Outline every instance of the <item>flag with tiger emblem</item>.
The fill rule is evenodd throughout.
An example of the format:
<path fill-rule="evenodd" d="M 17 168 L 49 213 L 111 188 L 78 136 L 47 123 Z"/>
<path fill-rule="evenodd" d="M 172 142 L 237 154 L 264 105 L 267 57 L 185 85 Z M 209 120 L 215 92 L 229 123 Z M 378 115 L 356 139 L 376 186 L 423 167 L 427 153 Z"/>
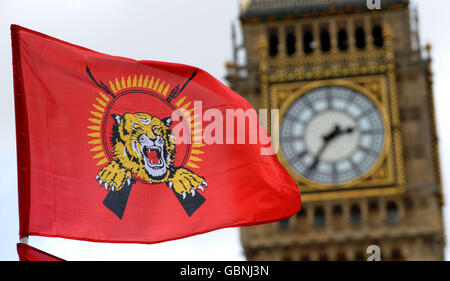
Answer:
<path fill-rule="evenodd" d="M 271 151 L 271 143 L 261 141 L 268 134 L 259 124 L 258 117 L 248 102 L 203 70 L 187 65 L 153 61 L 140 61 L 98 53 L 16 25 L 11 25 L 13 59 L 18 168 L 20 237 L 35 235 L 105 242 L 154 243 L 181 238 L 226 227 L 252 225 L 277 221 L 295 214 L 300 209 L 300 194 L 297 186 Z M 243 116 L 244 122 L 238 120 Z"/>

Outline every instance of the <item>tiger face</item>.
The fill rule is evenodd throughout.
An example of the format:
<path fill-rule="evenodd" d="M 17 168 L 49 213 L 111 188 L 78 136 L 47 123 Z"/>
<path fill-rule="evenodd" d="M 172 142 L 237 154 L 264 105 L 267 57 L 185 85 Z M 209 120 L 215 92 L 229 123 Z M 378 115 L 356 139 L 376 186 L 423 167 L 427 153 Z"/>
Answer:
<path fill-rule="evenodd" d="M 145 113 L 126 113 L 122 115 L 112 114 L 115 121 L 111 140 L 114 148 L 114 155 L 123 167 L 147 182 L 154 183 L 164 182 L 168 177 L 170 168 L 174 166 L 174 159 L 175 149 L 174 138 L 170 129 L 172 121 L 170 117 L 163 119 L 158 118 Z"/>
<path fill-rule="evenodd" d="M 205 178 L 200 176 L 186 168 L 182 167 L 174 167 L 175 151 L 175 139 L 170 128 L 172 122 L 171 118 L 160 119 L 146 113 L 126 113 L 122 115 L 113 114 L 114 122 L 111 140 L 113 147 L 114 160 L 99 170 L 96 179 L 100 186 L 104 186 L 106 190 L 117 191 L 121 190 L 126 185 L 131 186 L 133 174 L 151 184 L 165 183 L 184 199 L 189 195 L 194 197 L 198 190 L 204 192 L 207 185 Z"/>

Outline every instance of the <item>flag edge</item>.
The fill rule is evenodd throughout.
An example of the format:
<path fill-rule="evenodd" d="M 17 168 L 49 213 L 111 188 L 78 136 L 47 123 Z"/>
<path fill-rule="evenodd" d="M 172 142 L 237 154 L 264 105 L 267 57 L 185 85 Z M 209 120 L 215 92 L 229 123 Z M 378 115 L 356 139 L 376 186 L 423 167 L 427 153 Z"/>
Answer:
<path fill-rule="evenodd" d="M 22 243 L 17 243 L 17 251 L 20 259 L 19 249 L 21 248 L 24 249 L 30 249 L 39 253 L 40 254 L 47 256 L 48 256 L 51 258 L 56 259 L 51 261 L 65 261 L 65 260 L 54 255 L 50 254 L 32 246 Z M 22 256 L 24 256 L 27 260 L 25 261 L 34 261 L 34 260 L 28 257 L 22 252 Z M 22 259 L 21 261 L 23 261 Z"/>
<path fill-rule="evenodd" d="M 11 32 L 12 62 L 13 67 L 14 91 L 15 124 L 16 140 L 17 173 L 18 185 L 19 228 L 19 237 L 20 239 L 28 236 L 28 231 L 30 212 L 30 174 L 19 167 L 30 167 L 30 157 L 28 133 L 29 129 L 28 125 L 27 106 L 25 94 L 25 89 L 23 80 L 22 61 L 20 46 L 20 26 L 12 24 L 10 28 Z M 21 126 L 24 131 L 22 135 L 18 131 Z"/>

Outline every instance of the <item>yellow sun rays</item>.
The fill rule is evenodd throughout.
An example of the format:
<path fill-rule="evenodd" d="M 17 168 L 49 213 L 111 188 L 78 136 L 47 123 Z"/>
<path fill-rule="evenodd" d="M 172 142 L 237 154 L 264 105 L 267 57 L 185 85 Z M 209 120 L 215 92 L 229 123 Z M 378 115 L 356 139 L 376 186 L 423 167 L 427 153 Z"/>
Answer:
<path fill-rule="evenodd" d="M 115 94 L 119 91 L 128 88 L 134 87 L 147 88 L 151 90 L 160 94 L 165 97 L 169 93 L 170 85 L 165 83 L 165 81 L 161 80 L 155 76 L 149 77 L 149 74 L 144 77 L 141 73 L 140 75 L 133 75 L 135 76 L 129 75 L 126 79 L 123 75 L 121 78 L 115 78 L 115 80 L 109 81 L 109 85 L 113 93 Z"/>
<path fill-rule="evenodd" d="M 101 124 L 106 105 L 107 105 L 111 98 L 99 91 L 99 97 L 96 97 L 96 103 L 92 104 L 93 108 L 90 112 L 91 118 L 88 119 L 90 123 L 87 127 L 90 130 L 87 135 L 92 138 L 88 143 L 94 146 L 89 150 L 94 153 L 93 159 L 98 159 L 97 165 L 101 165 L 105 164 L 108 160 L 105 154 L 102 143 L 101 136 Z"/>
<path fill-rule="evenodd" d="M 189 124 L 190 130 L 192 148 L 190 154 L 188 161 L 185 165 L 191 168 L 199 169 L 200 162 L 202 162 L 201 156 L 205 152 L 200 148 L 206 145 L 202 143 L 203 139 L 203 130 L 201 126 L 202 122 L 199 121 L 200 116 L 196 115 L 192 115 L 194 108 L 191 101 L 186 101 L 186 96 L 181 96 L 174 104 L 180 109 L 184 119 Z"/>
<path fill-rule="evenodd" d="M 102 165 L 108 162 L 105 149 L 102 143 L 101 128 L 103 117 L 106 108 L 111 97 L 100 91 L 98 96 L 97 96 L 90 112 L 89 124 L 86 128 L 90 129 L 86 135 L 92 138 L 87 142 L 93 146 L 90 150 L 93 154 L 93 159 L 98 160 L 96 165 Z M 193 115 L 194 108 L 191 101 L 186 101 L 186 96 L 180 96 L 175 103 L 176 107 L 183 110 L 185 121 L 189 124 L 191 137 L 191 142 L 192 146 L 189 158 L 186 166 L 190 168 L 198 169 L 202 159 L 201 157 L 204 152 L 201 148 L 206 145 L 202 143 L 203 137 L 203 130 L 198 115 Z M 163 96 L 166 97 L 170 91 L 170 85 L 163 80 L 159 79 L 158 77 L 140 74 L 132 75 L 118 77 L 108 82 L 112 92 L 115 94 L 124 89 L 137 87 L 140 88 L 146 88 Z"/>

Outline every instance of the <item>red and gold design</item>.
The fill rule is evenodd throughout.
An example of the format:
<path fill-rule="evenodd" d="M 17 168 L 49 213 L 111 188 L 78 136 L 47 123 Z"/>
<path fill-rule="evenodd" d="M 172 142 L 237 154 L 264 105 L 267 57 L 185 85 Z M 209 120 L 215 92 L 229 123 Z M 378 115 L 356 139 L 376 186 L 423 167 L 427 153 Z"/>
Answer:
<path fill-rule="evenodd" d="M 261 151 L 269 146 L 258 141 L 252 144 L 238 142 L 238 135 L 225 136 L 234 144 L 206 142 L 207 129 L 214 122 L 225 128 L 225 120 L 203 120 L 204 113 L 211 109 L 222 117 L 229 110 L 253 110 L 245 100 L 206 72 L 191 66 L 179 64 L 144 60 L 139 61 L 99 53 L 13 24 L 12 36 L 17 143 L 20 237 L 36 235 L 104 242 L 137 243 L 154 243 L 181 238 L 226 227 L 251 225 L 276 221 L 294 214 L 300 209 L 300 193 L 295 183 L 274 155 L 262 155 Z M 202 103 L 201 109 L 193 106 L 198 102 Z M 244 128 L 247 136 L 250 128 Z"/>
<path fill-rule="evenodd" d="M 97 82 L 87 66 L 87 73 L 97 85 L 101 88 L 90 111 L 88 136 L 93 138 L 88 143 L 94 146 L 90 149 L 98 166 L 102 166 L 96 176 L 97 183 L 111 192 L 103 203 L 121 219 L 131 187 L 136 181 L 146 184 L 156 184 L 165 183 L 174 191 L 189 217 L 204 203 L 205 199 L 197 191 L 206 192 L 207 180 L 189 169 L 199 169 L 203 152 L 201 120 L 198 115 L 192 115 L 194 111 L 193 104 L 179 89 L 179 85 L 175 88 L 171 89 L 169 84 L 157 77 L 142 74 L 128 75 L 126 79 L 122 76 L 109 81 L 109 89 L 105 84 Z M 173 114 L 177 114 L 185 133 L 183 143 L 176 145 L 176 140 L 171 130 Z M 186 84 L 196 75 L 197 69 Z M 132 110 L 138 111 L 134 113 L 127 112 Z M 151 110 L 147 107 L 151 104 Z M 118 195 L 113 193 L 122 193 Z"/>

